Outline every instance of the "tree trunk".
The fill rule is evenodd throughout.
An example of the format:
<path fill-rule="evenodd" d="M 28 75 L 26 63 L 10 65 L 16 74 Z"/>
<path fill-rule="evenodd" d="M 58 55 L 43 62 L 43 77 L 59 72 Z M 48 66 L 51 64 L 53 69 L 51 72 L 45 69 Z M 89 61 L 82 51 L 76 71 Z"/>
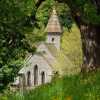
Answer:
<path fill-rule="evenodd" d="M 97 61 L 98 58 L 97 57 L 98 53 L 96 52 L 97 50 L 97 37 L 96 39 L 97 35 L 97 34 L 95 26 L 89 25 L 83 25 L 85 24 L 81 25 L 80 24 L 80 28 L 82 41 L 83 56 L 83 62 L 82 71 L 86 71 L 87 72 L 93 70 L 94 70 L 98 67 L 100 63 L 98 62 Z"/>
<path fill-rule="evenodd" d="M 97 70 L 95 69 L 99 68 L 100 64 L 100 26 L 92 25 L 93 24 L 88 24 L 84 23 L 81 19 L 81 17 L 79 13 L 76 13 L 76 16 L 75 14 L 71 16 L 75 17 L 74 18 L 76 22 L 79 27 L 81 35 L 82 45 L 83 55 L 83 59 L 82 72 L 88 72 L 93 70 Z"/>

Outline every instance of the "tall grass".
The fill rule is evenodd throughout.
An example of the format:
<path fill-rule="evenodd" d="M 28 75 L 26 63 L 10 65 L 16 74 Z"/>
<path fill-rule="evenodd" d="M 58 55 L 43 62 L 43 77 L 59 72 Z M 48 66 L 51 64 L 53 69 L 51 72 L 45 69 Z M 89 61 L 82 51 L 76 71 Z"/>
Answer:
<path fill-rule="evenodd" d="M 92 73 L 84 75 L 81 75 L 81 74 L 68 77 L 68 76 L 61 78 L 56 78 L 52 83 L 45 85 L 39 87 L 33 90 L 20 92 L 10 94 L 6 95 L 7 96 L 0 99 L 1 100 L 100 100 L 100 74 L 99 74 L 100 72 L 96 72 L 98 73 Z"/>

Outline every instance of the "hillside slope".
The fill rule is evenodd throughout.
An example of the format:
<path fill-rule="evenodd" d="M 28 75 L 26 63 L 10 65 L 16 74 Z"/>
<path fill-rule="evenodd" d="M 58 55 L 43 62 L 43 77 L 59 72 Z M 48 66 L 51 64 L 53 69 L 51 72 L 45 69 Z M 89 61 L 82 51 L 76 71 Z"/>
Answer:
<path fill-rule="evenodd" d="M 80 72 L 82 61 L 82 52 L 81 41 L 80 32 L 78 28 L 75 23 L 72 25 L 71 31 L 69 33 L 66 29 L 64 32 L 62 36 L 61 45 L 61 50 L 56 52 L 56 50 L 54 50 L 52 46 L 49 47 L 54 56 L 56 57 L 57 61 L 54 65 L 56 70 L 60 72 L 61 75 L 68 75 L 75 74 L 79 72 Z"/>
<path fill-rule="evenodd" d="M 34 90 L 21 92 L 23 91 L 19 92 L 18 92 L 15 94 L 7 94 L 8 96 L 4 97 L 6 96 L 2 97 L 6 99 L 0 99 L 1 100 L 100 100 L 100 74 L 99 74 L 100 72 L 99 71 L 95 73 L 90 73 L 86 75 L 84 75 L 84 78 L 81 74 L 68 77 L 69 76 L 66 76 L 62 78 L 56 78 L 52 83 L 45 85 L 39 87 Z"/>

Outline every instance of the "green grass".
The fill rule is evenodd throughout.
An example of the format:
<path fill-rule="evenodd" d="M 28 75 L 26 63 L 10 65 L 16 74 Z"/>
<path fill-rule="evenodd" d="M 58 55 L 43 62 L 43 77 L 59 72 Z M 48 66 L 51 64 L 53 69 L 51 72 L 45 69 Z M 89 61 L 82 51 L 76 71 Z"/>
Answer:
<path fill-rule="evenodd" d="M 68 77 L 69 76 L 66 76 L 62 78 L 56 78 L 52 83 L 45 85 L 39 87 L 33 90 L 29 91 L 20 92 L 9 94 L 9 93 L 2 97 L 0 100 L 100 100 L 100 71 L 99 71 L 95 73 L 94 72 L 89 74 L 85 74 L 84 77 L 81 74 Z"/>

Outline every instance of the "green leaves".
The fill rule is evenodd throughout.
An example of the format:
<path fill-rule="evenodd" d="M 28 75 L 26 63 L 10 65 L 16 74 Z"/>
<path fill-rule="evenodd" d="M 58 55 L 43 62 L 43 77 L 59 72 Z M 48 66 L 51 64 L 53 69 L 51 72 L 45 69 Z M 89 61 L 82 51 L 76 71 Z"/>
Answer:
<path fill-rule="evenodd" d="M 8 84 L 14 77 L 17 73 L 20 67 L 19 65 L 21 61 L 24 60 L 21 58 L 25 58 L 25 56 L 27 53 L 28 52 L 34 52 L 35 50 L 35 48 L 30 46 L 29 42 L 28 41 L 25 36 L 25 33 L 29 31 L 33 32 L 31 30 L 27 30 L 27 28 L 32 28 L 32 25 L 30 25 L 30 20 L 27 24 L 27 22 L 33 14 L 34 17 L 36 11 L 35 2 L 35 0 L 4 0 L 0 0 L 0 33 L 0 71 L 1 73 L 0 80 L 4 86 Z M 17 59 L 21 59 L 20 61 L 20 62 L 14 63 L 19 60 Z"/>
<path fill-rule="evenodd" d="M 85 18 L 83 19 L 89 23 L 94 24 L 100 24 L 100 15 L 98 15 L 97 9 L 93 4 L 89 3 L 87 4 L 85 4 L 84 7 L 84 16 Z"/>
<path fill-rule="evenodd" d="M 98 7 L 90 0 L 72 0 L 68 1 L 68 2 L 73 12 L 76 13 L 76 12 L 80 13 L 82 21 L 88 24 L 100 25 L 100 15 L 98 13 L 98 8 L 97 10 Z"/>
<path fill-rule="evenodd" d="M 70 29 L 72 25 L 72 19 L 70 9 L 67 4 L 62 3 L 58 3 L 57 8 L 56 7 L 60 21 L 60 23 L 61 23 L 63 27 L 68 27 L 66 28 Z"/>
<path fill-rule="evenodd" d="M 37 23 L 39 27 L 43 26 L 44 25 L 45 27 L 48 21 L 49 16 L 51 9 L 52 8 L 54 4 L 54 0 L 47 0 L 43 2 L 37 10 L 36 15 Z"/>

